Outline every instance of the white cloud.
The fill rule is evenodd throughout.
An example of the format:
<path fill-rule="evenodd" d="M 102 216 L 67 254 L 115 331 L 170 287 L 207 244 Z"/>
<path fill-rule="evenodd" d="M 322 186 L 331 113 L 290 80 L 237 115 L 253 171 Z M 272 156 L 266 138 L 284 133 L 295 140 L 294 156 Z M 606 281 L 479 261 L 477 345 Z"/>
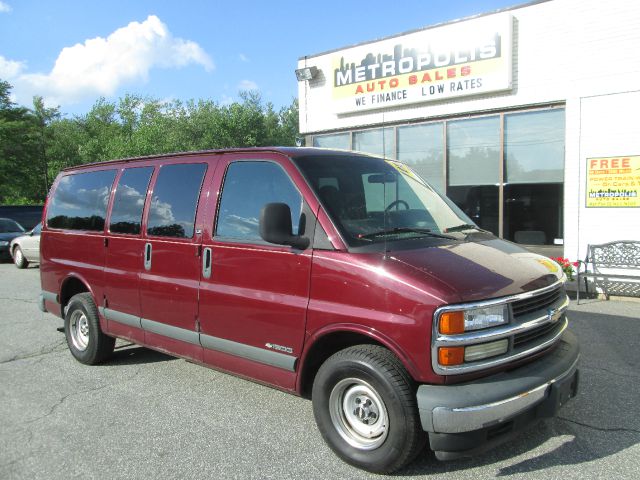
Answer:
<path fill-rule="evenodd" d="M 241 53 L 240 52 L 239 57 L 240 61 L 245 62 L 249 62 L 249 59 L 245 54 Z"/>
<path fill-rule="evenodd" d="M 7 79 L 13 79 L 19 76 L 25 68 L 25 63 L 21 62 L 9 60 L 4 57 L 0 54 L 0 78 Z"/>
<path fill-rule="evenodd" d="M 50 73 L 23 73 L 23 63 L 2 59 L 0 67 L 14 72 L 13 81 L 17 97 L 23 102 L 35 94 L 44 96 L 52 104 L 72 103 L 98 95 L 111 96 L 124 84 L 147 81 L 151 68 L 179 68 L 191 64 L 201 65 L 206 71 L 214 70 L 214 64 L 209 56 L 197 43 L 172 36 L 167 27 L 158 17 L 151 15 L 143 22 L 132 22 L 110 34 L 107 38 L 96 37 L 63 49 L 60 53 Z"/>
<path fill-rule="evenodd" d="M 8 13 L 12 11 L 12 7 L 8 4 L 0 0 L 0 13 Z"/>
<path fill-rule="evenodd" d="M 259 88 L 256 82 L 249 80 L 243 80 L 239 83 L 238 88 L 240 90 L 258 90 Z"/>

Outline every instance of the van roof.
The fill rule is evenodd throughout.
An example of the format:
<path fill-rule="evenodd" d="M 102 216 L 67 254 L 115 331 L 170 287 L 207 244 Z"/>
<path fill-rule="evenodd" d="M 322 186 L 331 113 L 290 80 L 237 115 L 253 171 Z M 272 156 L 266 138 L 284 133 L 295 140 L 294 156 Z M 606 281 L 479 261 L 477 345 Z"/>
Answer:
<path fill-rule="evenodd" d="M 237 148 L 181 152 L 153 155 L 110 160 L 79 165 L 65 168 L 61 171 L 73 171 L 86 168 L 123 163 L 166 158 L 182 158 L 191 156 L 210 155 L 237 153 L 255 153 L 259 152 L 280 153 L 290 157 L 296 157 L 321 154 L 326 155 L 358 155 L 362 153 L 346 150 L 330 149 L 311 147 L 247 147 L 245 148 Z"/>

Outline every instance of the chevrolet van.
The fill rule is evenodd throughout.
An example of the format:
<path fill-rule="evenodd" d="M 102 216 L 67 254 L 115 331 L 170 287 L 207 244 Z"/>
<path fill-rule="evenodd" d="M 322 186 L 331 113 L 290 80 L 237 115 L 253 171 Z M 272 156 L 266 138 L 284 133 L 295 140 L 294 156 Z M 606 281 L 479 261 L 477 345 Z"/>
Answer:
<path fill-rule="evenodd" d="M 53 184 L 44 212 L 41 239 L 41 308 L 63 318 L 70 353 L 85 365 L 107 361 L 117 337 L 312 399 L 317 426 L 328 445 L 346 462 L 373 472 L 390 473 L 406 465 L 428 446 L 440 460 L 472 455 L 504 441 L 536 419 L 551 416 L 577 392 L 579 347 L 565 317 L 568 303 L 562 270 L 553 262 L 478 228 L 463 212 L 404 164 L 353 152 L 305 148 L 262 148 L 191 153 L 121 160 L 76 167 L 62 171 Z"/>

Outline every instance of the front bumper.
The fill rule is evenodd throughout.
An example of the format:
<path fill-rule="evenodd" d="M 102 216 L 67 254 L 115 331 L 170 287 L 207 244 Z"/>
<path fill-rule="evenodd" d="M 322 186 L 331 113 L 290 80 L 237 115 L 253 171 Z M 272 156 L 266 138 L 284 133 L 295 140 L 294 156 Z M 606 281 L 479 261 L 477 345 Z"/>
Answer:
<path fill-rule="evenodd" d="M 579 346 L 575 336 L 566 330 L 556 348 L 544 357 L 521 367 L 467 383 L 447 386 L 421 385 L 418 390 L 417 398 L 422 426 L 429 434 L 431 447 L 439 459 L 447 459 L 470 455 L 489 448 L 506 439 L 536 418 L 553 416 L 566 401 L 577 394 Z"/>

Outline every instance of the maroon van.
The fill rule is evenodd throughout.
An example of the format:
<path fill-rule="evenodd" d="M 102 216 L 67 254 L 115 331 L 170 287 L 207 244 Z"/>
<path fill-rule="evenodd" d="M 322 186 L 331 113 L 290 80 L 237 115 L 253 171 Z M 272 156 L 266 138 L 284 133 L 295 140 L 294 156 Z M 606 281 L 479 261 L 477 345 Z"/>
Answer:
<path fill-rule="evenodd" d="M 352 152 L 305 148 L 263 148 L 192 153 L 114 161 L 66 169 L 55 180 L 45 209 L 41 243 L 41 308 L 64 318 L 67 342 L 72 355 L 83 364 L 96 364 L 110 357 L 116 337 L 311 398 L 317 424 L 328 445 L 345 461 L 369 471 L 389 473 L 406 465 L 428 444 L 440 460 L 473 454 L 499 443 L 534 419 L 552 416 L 577 391 L 579 346 L 567 328 L 565 276 L 555 263 L 484 231 L 404 164 Z"/>

